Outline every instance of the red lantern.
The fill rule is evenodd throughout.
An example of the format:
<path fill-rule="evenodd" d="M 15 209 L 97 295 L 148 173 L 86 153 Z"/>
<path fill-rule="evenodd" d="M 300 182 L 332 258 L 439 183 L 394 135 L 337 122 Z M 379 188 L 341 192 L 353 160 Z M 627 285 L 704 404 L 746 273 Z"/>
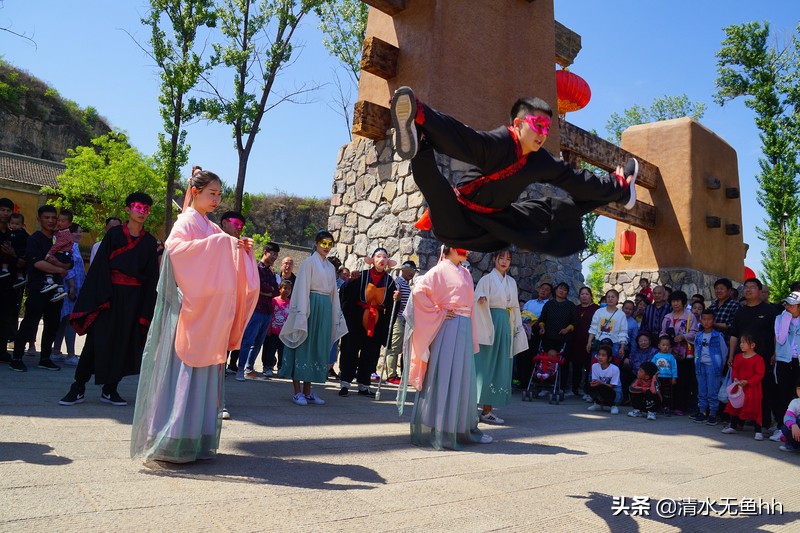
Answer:
<path fill-rule="evenodd" d="M 556 71 L 556 79 L 558 103 L 558 113 L 561 115 L 579 110 L 586 106 L 589 102 L 591 98 L 591 91 L 587 82 L 579 76 L 565 69 Z"/>
<path fill-rule="evenodd" d="M 636 254 L 636 233 L 629 228 L 620 234 L 620 252 L 624 259 L 629 260 Z"/>

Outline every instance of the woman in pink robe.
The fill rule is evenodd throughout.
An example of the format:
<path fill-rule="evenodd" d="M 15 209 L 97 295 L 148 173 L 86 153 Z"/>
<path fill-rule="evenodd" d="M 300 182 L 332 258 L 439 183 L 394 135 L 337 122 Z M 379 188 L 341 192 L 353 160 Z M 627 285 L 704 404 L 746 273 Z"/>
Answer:
<path fill-rule="evenodd" d="M 473 355 L 479 350 L 473 323 L 474 290 L 471 275 L 460 263 L 466 260 L 467 250 L 444 247 L 444 258 L 414 285 L 410 306 L 406 307 L 407 331 L 411 330 L 408 342 L 410 357 L 408 383 L 418 390 L 412 414 L 411 429 L 412 443 L 442 449 L 459 449 L 463 443 L 490 443 L 492 438 L 478 430 L 476 374 Z"/>
<path fill-rule="evenodd" d="M 166 242 L 155 312 L 144 351 L 132 431 L 131 457 L 182 463 L 215 456 L 220 437 L 224 367 L 228 350 L 239 348 L 244 329 L 257 302 L 259 281 L 251 240 L 231 238 L 206 216 L 218 206 L 221 195 L 221 179 L 211 172 L 197 171 L 190 180 L 186 203 Z"/>

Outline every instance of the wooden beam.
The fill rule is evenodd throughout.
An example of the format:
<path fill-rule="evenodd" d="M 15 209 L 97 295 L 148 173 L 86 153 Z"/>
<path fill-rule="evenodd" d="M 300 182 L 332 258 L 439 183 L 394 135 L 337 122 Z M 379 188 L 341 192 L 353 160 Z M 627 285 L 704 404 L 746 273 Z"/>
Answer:
<path fill-rule="evenodd" d="M 621 204 L 615 203 L 609 204 L 595 210 L 595 212 L 613 219 L 641 228 L 648 230 L 656 229 L 656 208 L 651 205 L 638 201 L 631 210 L 626 210 Z"/>
<path fill-rule="evenodd" d="M 386 138 L 386 132 L 391 128 L 391 120 L 390 109 L 371 102 L 360 100 L 354 106 L 354 115 L 352 133 L 364 137 L 374 140 L 381 140 Z"/>
<path fill-rule="evenodd" d="M 406 0 L 363 0 L 366 4 L 387 14 L 393 16 L 398 14 L 406 9 Z"/>
<path fill-rule="evenodd" d="M 618 165 L 624 165 L 628 158 L 635 157 L 639 162 L 639 172 L 636 184 L 649 189 L 656 189 L 661 181 L 660 170 L 655 165 L 619 147 L 564 120 L 560 120 L 560 127 L 561 149 L 574 153 L 584 161 L 610 172 L 614 171 Z"/>
<path fill-rule="evenodd" d="M 399 55 L 399 48 L 376 37 L 372 36 L 365 39 L 362 52 L 361 65 L 361 69 L 379 77 L 388 80 L 395 77 L 397 72 L 397 66 Z"/>
<path fill-rule="evenodd" d="M 571 65 L 582 48 L 581 36 L 557 21 L 555 21 L 555 37 L 556 63 L 563 67 L 567 67 Z"/>

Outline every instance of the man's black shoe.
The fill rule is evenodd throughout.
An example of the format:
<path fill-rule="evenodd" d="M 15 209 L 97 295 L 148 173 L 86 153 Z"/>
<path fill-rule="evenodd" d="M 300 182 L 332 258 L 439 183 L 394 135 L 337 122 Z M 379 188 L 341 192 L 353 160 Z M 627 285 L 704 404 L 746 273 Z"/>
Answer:
<path fill-rule="evenodd" d="M 128 402 L 121 397 L 116 390 L 109 392 L 101 392 L 101 401 L 117 406 L 127 406 Z"/>
<path fill-rule="evenodd" d="M 13 359 L 9 364 L 9 366 L 12 371 L 21 372 L 27 372 L 27 366 L 23 363 L 21 359 Z"/>
<path fill-rule="evenodd" d="M 85 396 L 85 391 L 84 387 L 81 387 L 76 384 L 73 384 L 70 389 L 70 390 L 59 402 L 60 405 L 67 406 L 71 406 L 80 403 L 84 402 Z"/>
<path fill-rule="evenodd" d="M 349 395 L 349 391 L 348 388 L 342 387 L 339 392 L 338 395 L 343 397 Z"/>
<path fill-rule="evenodd" d="M 41 369 L 44 369 L 54 371 L 58 371 L 62 369 L 50 360 L 48 359 L 42 359 L 37 366 Z"/>
<path fill-rule="evenodd" d="M 359 389 L 358 391 L 358 395 L 370 397 L 375 397 L 375 392 L 371 391 L 368 387 L 367 389 Z"/>

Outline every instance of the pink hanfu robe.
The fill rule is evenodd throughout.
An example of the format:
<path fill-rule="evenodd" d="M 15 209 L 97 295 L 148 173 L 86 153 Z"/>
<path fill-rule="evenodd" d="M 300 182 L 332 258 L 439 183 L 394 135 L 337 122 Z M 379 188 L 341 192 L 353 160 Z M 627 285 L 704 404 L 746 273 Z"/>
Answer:
<path fill-rule="evenodd" d="M 237 246 L 237 240 L 222 232 L 219 227 L 190 207 L 179 217 L 166 243 L 158 289 L 158 299 L 143 356 L 132 431 L 131 457 L 182 463 L 215 457 L 220 438 L 222 390 L 227 349 L 238 348 L 244 329 L 257 301 L 260 286 L 254 255 Z"/>
<path fill-rule="evenodd" d="M 476 375 L 473 356 L 478 349 L 477 337 L 472 318 L 474 295 L 471 275 L 466 269 L 447 260 L 443 260 L 415 283 L 405 314 L 407 320 L 405 353 L 409 354 L 407 383 L 417 389 L 411 424 L 412 443 L 440 448 L 459 449 L 463 443 L 479 442 L 482 435 L 478 428 Z M 448 310 L 456 314 L 455 318 L 445 319 Z"/>

